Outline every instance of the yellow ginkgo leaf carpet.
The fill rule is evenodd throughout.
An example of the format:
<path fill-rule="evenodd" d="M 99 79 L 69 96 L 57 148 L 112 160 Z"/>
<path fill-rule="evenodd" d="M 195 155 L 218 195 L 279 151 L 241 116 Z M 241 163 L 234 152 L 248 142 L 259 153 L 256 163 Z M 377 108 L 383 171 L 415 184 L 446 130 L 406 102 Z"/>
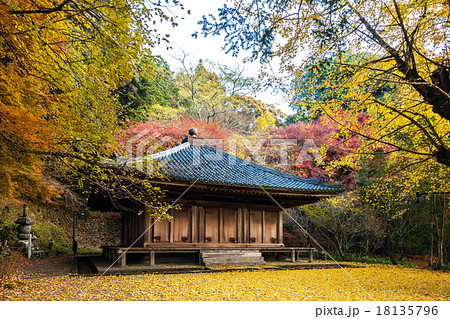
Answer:
<path fill-rule="evenodd" d="M 450 273 L 446 272 L 406 268 L 399 266 L 367 265 L 363 268 L 329 269 L 236 271 L 212 273 L 162 274 L 93 277 L 67 276 L 24 280 L 25 285 L 10 289 L 3 290 L 2 300 L 202 300 L 360 300 L 450 300 Z"/>

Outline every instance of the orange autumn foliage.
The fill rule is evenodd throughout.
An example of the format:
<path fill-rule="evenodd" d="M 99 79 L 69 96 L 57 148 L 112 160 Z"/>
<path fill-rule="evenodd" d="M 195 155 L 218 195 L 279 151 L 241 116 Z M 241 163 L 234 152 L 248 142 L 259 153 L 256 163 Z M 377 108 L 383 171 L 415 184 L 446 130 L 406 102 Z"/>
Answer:
<path fill-rule="evenodd" d="M 143 36 L 143 21 L 137 20 L 133 13 L 142 1 L 117 0 L 111 5 L 99 7 L 89 1 L 61 1 L 57 3 L 47 0 L 34 1 L 19 0 L 0 3 L 0 196 L 10 197 L 50 199 L 51 189 L 42 174 L 43 163 L 68 158 L 74 158 L 80 161 L 92 159 L 105 150 L 104 145 L 116 135 L 118 102 L 112 92 L 122 83 L 131 77 L 134 69 L 134 62 L 150 53 L 143 45 L 152 42 Z"/>

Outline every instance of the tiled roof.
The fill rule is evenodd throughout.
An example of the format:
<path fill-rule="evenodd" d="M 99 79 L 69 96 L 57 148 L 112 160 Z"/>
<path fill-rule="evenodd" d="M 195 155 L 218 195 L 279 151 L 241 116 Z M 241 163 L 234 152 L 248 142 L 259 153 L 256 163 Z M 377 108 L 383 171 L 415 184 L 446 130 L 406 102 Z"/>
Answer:
<path fill-rule="evenodd" d="M 200 184 L 223 185 L 251 188 L 263 188 L 267 190 L 278 190 L 292 192 L 298 192 L 315 194 L 340 193 L 343 189 L 340 183 L 332 184 L 323 182 L 322 178 L 305 178 L 277 171 L 242 159 L 207 145 L 199 146 L 193 146 L 187 142 L 168 150 L 148 156 L 147 159 L 152 159 L 157 167 L 161 168 L 161 173 L 166 176 L 169 180 L 174 180 L 191 182 L 195 181 Z M 142 162 L 144 158 L 137 161 Z"/>

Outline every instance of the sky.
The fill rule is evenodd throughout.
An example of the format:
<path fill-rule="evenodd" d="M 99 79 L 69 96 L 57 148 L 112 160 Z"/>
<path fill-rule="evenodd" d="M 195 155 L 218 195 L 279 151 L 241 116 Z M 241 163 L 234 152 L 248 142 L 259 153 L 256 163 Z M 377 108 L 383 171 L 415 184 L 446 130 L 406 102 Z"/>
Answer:
<path fill-rule="evenodd" d="M 169 40 L 173 49 L 167 50 L 167 44 L 165 43 L 158 45 L 152 50 L 155 55 L 160 55 L 163 59 L 167 61 L 173 71 L 178 72 L 181 68 L 181 64 L 178 58 L 182 56 L 183 52 L 188 53 L 188 60 L 192 65 L 196 65 L 200 59 L 234 67 L 238 66 L 245 68 L 247 76 L 257 77 L 260 64 L 256 62 L 244 64 L 242 60 L 250 54 L 244 51 L 239 57 L 234 57 L 230 54 L 226 54 L 222 49 L 224 45 L 223 36 L 211 36 L 205 37 L 200 34 L 196 39 L 191 36 L 196 31 L 200 32 L 201 28 L 197 23 L 205 15 L 211 14 L 216 15 L 217 9 L 223 6 L 226 0 L 181 0 L 186 10 L 181 10 L 177 8 L 171 9 L 174 14 L 185 19 L 178 19 L 178 27 L 173 28 L 169 25 L 161 25 L 157 27 L 161 34 L 170 34 Z M 258 92 L 251 95 L 265 103 L 274 105 L 277 108 L 288 114 L 294 113 L 289 107 L 288 98 L 281 93 L 274 93 L 270 91 Z M 187 10 L 191 11 L 190 15 L 187 14 Z"/>

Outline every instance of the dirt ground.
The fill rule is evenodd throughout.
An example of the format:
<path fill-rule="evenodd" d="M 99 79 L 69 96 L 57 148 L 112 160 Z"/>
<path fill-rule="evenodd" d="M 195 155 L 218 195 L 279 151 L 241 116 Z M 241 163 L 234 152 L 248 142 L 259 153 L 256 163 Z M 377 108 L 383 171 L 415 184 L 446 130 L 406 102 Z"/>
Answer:
<path fill-rule="evenodd" d="M 429 256 L 428 255 L 422 256 L 424 255 L 410 255 L 406 256 L 409 262 L 410 262 L 416 266 L 420 269 L 427 269 L 428 267 Z M 434 261 L 437 262 L 437 258 L 433 258 Z"/>
<path fill-rule="evenodd" d="M 32 259 L 26 264 L 20 277 L 23 278 L 36 278 L 43 277 L 62 276 L 67 275 L 72 273 L 76 273 L 75 257 L 71 256 L 61 256 L 45 259 Z"/>

